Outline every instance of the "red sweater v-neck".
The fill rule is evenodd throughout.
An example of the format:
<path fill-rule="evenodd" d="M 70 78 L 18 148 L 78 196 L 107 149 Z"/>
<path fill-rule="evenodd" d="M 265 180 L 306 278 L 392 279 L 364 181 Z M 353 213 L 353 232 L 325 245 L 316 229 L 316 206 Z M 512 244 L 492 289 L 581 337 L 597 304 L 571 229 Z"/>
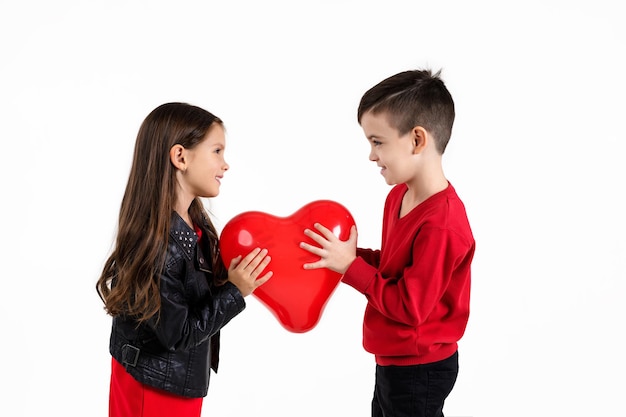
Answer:
<path fill-rule="evenodd" d="M 364 294 L 368 300 L 363 321 L 363 347 L 374 355 L 378 365 L 411 365 L 429 363 L 447 358 L 457 350 L 457 343 L 464 333 L 469 318 L 471 264 L 475 248 L 475 243 L 464 206 L 451 184 L 444 190 L 432 196 L 417 206 L 403 217 L 399 218 L 401 203 L 407 187 L 404 183 L 393 187 L 386 199 L 383 218 L 381 250 L 357 249 L 357 258 L 344 274 L 342 281 Z"/>

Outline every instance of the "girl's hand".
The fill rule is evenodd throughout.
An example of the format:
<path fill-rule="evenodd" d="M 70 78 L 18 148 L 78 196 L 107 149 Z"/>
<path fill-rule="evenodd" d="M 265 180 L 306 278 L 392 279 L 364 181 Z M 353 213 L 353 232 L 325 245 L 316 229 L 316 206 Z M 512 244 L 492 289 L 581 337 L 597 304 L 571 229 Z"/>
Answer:
<path fill-rule="evenodd" d="M 237 287 L 244 297 L 248 296 L 257 288 L 262 285 L 271 278 L 274 272 L 270 271 L 259 277 L 271 260 L 267 253 L 267 249 L 256 248 L 244 257 L 240 255 L 232 259 L 228 272 L 228 281 L 232 282 Z"/>
<path fill-rule="evenodd" d="M 357 231 L 355 226 L 351 227 L 349 239 L 345 241 L 339 240 L 329 229 L 318 223 L 313 226 L 322 234 L 319 234 L 309 229 L 304 230 L 304 234 L 314 240 L 320 247 L 314 246 L 304 242 L 300 242 L 300 247 L 322 258 L 314 263 L 308 263 L 303 265 L 304 269 L 313 269 L 326 268 L 339 273 L 343 275 L 356 257 L 357 239 Z"/>

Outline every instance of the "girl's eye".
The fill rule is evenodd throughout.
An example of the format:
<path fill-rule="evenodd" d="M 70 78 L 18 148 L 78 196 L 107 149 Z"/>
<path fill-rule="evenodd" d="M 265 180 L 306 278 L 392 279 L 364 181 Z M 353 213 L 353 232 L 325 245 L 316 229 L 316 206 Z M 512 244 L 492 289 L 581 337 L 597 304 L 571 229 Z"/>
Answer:
<path fill-rule="evenodd" d="M 222 153 L 222 149 L 221 148 L 217 148 L 215 151 L 216 154 L 218 154 Z"/>

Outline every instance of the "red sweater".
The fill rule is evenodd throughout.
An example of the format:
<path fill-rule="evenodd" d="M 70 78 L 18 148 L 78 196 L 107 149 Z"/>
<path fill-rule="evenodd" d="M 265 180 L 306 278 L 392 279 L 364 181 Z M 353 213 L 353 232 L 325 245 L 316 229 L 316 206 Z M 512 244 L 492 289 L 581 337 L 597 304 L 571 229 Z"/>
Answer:
<path fill-rule="evenodd" d="M 447 358 L 457 350 L 457 343 L 464 333 L 469 315 L 470 291 L 470 268 L 475 248 L 475 243 L 464 206 L 451 184 L 444 190 L 432 196 L 417 206 L 402 218 L 398 218 L 403 196 L 408 188 L 405 184 L 395 185 L 388 195 L 384 209 L 381 250 L 357 248 L 357 257 L 343 276 L 342 281 L 364 294 L 368 300 L 363 321 L 363 347 L 374 355 L 378 365 L 409 365 L 429 363 Z"/>

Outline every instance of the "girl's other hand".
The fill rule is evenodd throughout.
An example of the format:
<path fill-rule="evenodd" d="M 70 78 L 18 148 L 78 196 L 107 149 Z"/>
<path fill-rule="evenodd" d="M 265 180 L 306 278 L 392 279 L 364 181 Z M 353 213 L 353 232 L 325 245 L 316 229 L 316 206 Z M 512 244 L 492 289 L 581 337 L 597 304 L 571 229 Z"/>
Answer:
<path fill-rule="evenodd" d="M 256 248 L 244 257 L 240 255 L 232 259 L 228 272 L 228 281 L 232 282 L 237 287 L 244 297 L 248 296 L 257 288 L 262 285 L 271 278 L 274 272 L 270 271 L 261 276 L 264 270 L 271 260 L 271 257 L 267 255 L 268 253 L 267 249 Z"/>

